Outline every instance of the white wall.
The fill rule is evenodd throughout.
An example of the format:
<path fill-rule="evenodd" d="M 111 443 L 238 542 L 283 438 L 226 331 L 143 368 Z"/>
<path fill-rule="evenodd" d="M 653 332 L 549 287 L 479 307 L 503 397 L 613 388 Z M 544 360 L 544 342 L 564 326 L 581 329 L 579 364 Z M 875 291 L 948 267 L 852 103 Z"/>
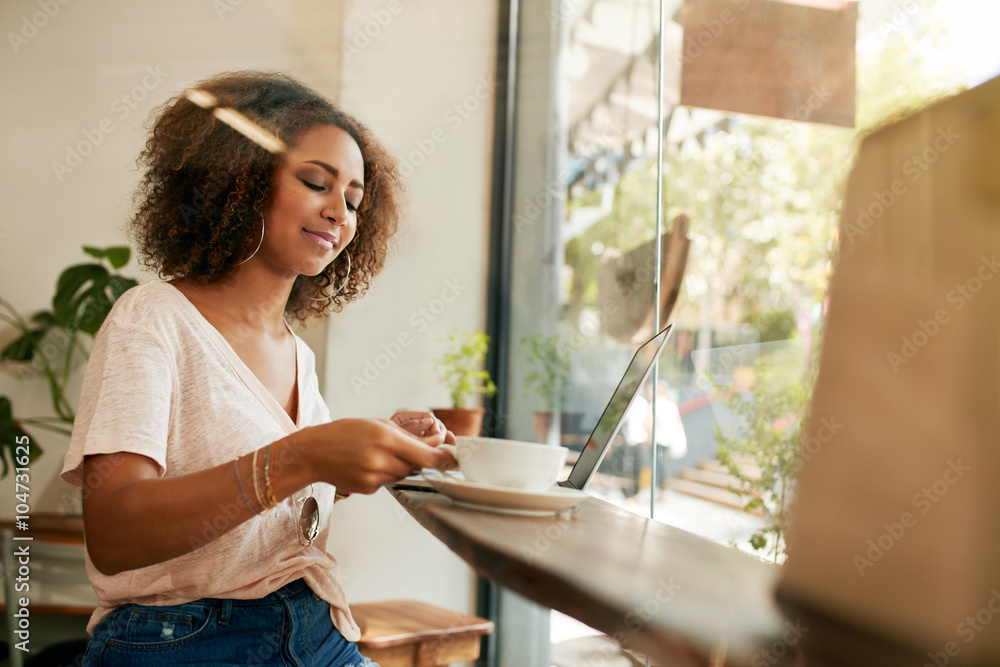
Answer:
<path fill-rule="evenodd" d="M 495 2 L 428 2 L 360 0 L 345 18 L 345 52 L 340 103 L 364 120 L 402 161 L 409 185 L 410 219 L 397 251 L 367 297 L 330 319 L 325 394 L 335 415 L 387 416 L 396 410 L 447 406 L 448 395 L 433 376 L 432 361 L 443 349 L 437 339 L 452 329 L 484 328 L 488 244 L 497 7 Z M 396 571 L 407 580 L 401 585 L 396 579 L 347 581 L 348 592 L 359 599 L 404 596 L 435 600 L 457 609 L 470 597 L 472 575 L 463 562 L 402 513 L 388 494 L 383 491 L 374 498 L 354 498 L 337 506 L 338 523 L 348 535 L 367 529 L 366 543 L 372 547 L 342 560 L 344 570 Z"/>
<path fill-rule="evenodd" d="M 7 0 L 0 4 L 0 33 L 23 36 L 0 44 L 0 78 L 4 83 L 0 128 L 5 153 L 0 165 L 0 295 L 27 313 L 47 306 L 57 275 L 67 265 L 86 260 L 79 246 L 121 244 L 137 174 L 133 163 L 144 139 L 142 125 L 153 108 L 195 80 L 231 68 L 265 68 L 289 71 L 345 106 L 373 128 L 392 150 L 403 153 L 440 126 L 445 140 L 409 179 L 412 213 L 408 232 L 369 296 L 311 334 L 312 343 L 322 348 L 328 330 L 329 348 L 316 350 L 324 361 L 325 394 L 335 416 L 388 416 L 393 410 L 442 404 L 447 395 L 431 378 L 429 358 L 438 353 L 437 336 L 453 327 L 482 327 L 484 322 L 492 114 L 492 97 L 478 81 L 492 81 L 496 15 L 494 2 L 365 2 L 189 0 L 150 4 L 115 0 Z M 404 595 L 459 608 L 471 608 L 472 575 L 466 566 L 397 509 L 386 492 L 337 505 L 331 550 L 340 557 L 348 595 L 357 600 Z M 57 478 L 66 439 L 45 436 L 46 454 L 32 466 L 32 505 L 37 511 L 61 511 L 73 492 Z M 48 414 L 45 384 L 2 374 L 0 392 L 11 396 L 19 414 Z M 407 331 L 413 340 L 371 386 L 354 391 L 349 375 L 363 373 L 364 359 L 375 361 L 381 344 Z M 105 118 L 99 144 L 70 173 L 54 174 L 53 162 L 66 162 L 67 148 L 91 137 Z M 409 315 L 420 307 L 439 308 L 435 300 L 452 283 L 462 292 L 426 329 Z M 347 58 L 342 51 L 341 36 L 366 27 L 377 36 Z M 470 96 L 478 108 L 466 118 L 444 116 L 449 106 Z M 0 515 L 12 516 L 13 482 L 0 481 Z M 126 113 L 122 95 L 136 106 Z M 0 342 L 10 339 L 9 330 L 1 329 Z M 140 275 L 133 262 L 126 273 Z"/>
<path fill-rule="evenodd" d="M 409 229 L 369 297 L 330 319 L 332 345 L 327 396 L 334 409 L 357 414 L 373 409 L 419 408 L 447 406 L 448 395 L 433 377 L 431 361 L 443 348 L 437 339 L 454 328 L 482 328 L 485 324 L 486 256 L 488 240 L 495 60 L 496 6 L 491 2 L 420 3 L 407 1 L 367 0 L 358 3 L 346 20 L 345 35 L 349 48 L 359 39 L 357 30 L 373 26 L 375 12 L 391 4 L 402 11 L 357 53 L 344 55 L 341 104 L 365 120 L 399 158 L 407 178 L 411 203 Z M 338 355 L 335 349 L 351 351 Z"/>

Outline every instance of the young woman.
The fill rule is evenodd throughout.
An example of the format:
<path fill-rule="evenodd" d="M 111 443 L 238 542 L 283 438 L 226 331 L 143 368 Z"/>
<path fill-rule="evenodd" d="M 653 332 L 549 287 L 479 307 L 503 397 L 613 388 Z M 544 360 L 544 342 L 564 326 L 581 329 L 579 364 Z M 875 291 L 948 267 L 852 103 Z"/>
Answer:
<path fill-rule="evenodd" d="M 285 321 L 321 316 L 361 296 L 381 269 L 400 215 L 400 181 L 392 160 L 365 127 L 292 78 L 270 73 L 240 72 L 211 78 L 161 108 L 139 162 L 144 170 L 130 229 L 146 264 L 166 280 L 131 289 L 120 297 L 96 339 L 62 476 L 83 489 L 88 572 L 101 603 L 87 629 L 93 634 L 85 665 L 227 664 L 369 666 L 353 643 L 360 635 L 335 574 L 336 561 L 323 550 L 335 501 L 354 492 L 369 493 L 420 468 L 446 466 L 454 460 L 436 446 L 454 438 L 428 413 L 401 413 L 388 420 L 340 419 L 333 421 L 319 393 L 313 354 Z"/>

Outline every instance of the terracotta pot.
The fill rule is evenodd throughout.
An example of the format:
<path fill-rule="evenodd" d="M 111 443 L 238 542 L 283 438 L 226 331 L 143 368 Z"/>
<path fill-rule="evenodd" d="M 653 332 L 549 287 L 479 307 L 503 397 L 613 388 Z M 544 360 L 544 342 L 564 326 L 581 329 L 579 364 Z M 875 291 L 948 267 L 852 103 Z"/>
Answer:
<path fill-rule="evenodd" d="M 432 408 L 432 413 L 443 422 L 447 429 L 451 431 L 457 436 L 478 436 L 481 432 L 485 408 Z"/>
<path fill-rule="evenodd" d="M 534 418 L 536 434 L 536 441 L 540 443 L 546 443 L 549 430 L 551 426 L 553 415 L 552 411 L 534 411 Z"/>
<path fill-rule="evenodd" d="M 560 433 L 563 440 L 571 439 L 580 433 L 581 424 L 584 414 L 579 412 L 562 412 L 560 422 Z M 546 443 L 553 416 L 552 411 L 534 411 L 534 416 L 537 442 Z"/>

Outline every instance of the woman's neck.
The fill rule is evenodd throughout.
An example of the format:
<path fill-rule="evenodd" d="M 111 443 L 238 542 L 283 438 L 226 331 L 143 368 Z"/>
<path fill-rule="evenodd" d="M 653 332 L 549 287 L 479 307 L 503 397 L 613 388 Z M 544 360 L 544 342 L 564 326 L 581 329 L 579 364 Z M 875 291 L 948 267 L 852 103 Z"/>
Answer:
<path fill-rule="evenodd" d="M 199 284 L 183 279 L 171 282 L 209 319 L 276 333 L 285 332 L 284 311 L 295 279 L 278 280 L 273 276 L 268 276 L 248 268 L 240 267 L 218 281 L 207 284 Z"/>

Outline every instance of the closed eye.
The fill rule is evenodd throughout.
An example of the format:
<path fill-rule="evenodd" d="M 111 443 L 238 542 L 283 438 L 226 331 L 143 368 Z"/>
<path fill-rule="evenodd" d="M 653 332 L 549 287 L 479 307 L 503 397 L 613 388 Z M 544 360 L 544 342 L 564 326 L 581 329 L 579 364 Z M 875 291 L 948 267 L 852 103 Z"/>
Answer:
<path fill-rule="evenodd" d="M 307 187 L 315 191 L 324 191 L 325 189 L 323 186 L 317 185 L 303 179 L 299 180 Z"/>

